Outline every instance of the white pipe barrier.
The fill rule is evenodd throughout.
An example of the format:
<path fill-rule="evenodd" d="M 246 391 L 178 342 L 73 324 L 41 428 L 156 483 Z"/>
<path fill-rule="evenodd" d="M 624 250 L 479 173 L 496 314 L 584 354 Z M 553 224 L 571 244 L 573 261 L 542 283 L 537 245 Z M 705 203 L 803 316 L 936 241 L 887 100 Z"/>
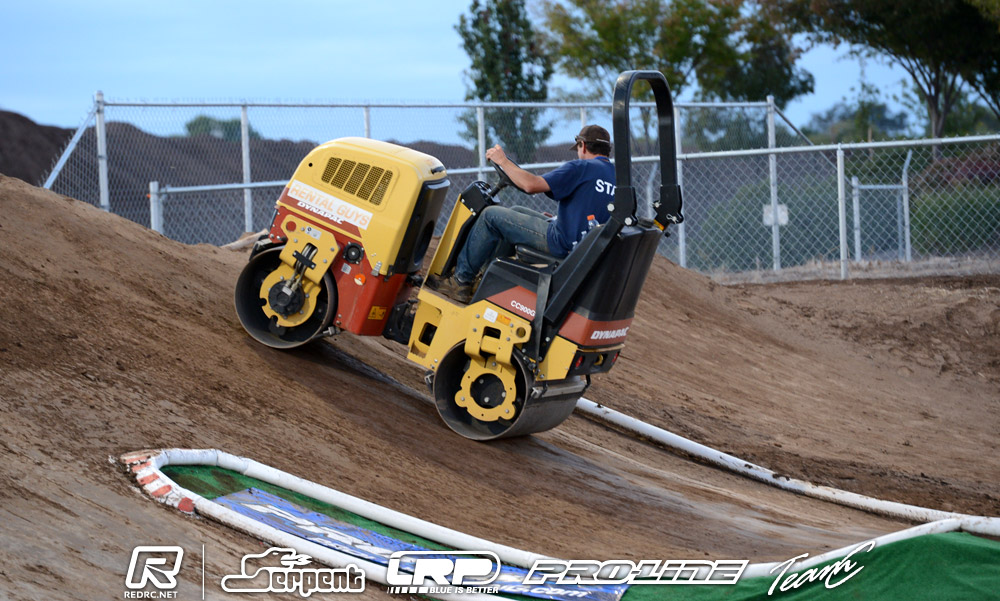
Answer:
<path fill-rule="evenodd" d="M 959 520 L 963 524 L 978 529 L 968 531 L 993 536 L 1000 536 L 1000 518 L 988 518 L 924 508 L 907 504 L 877 499 L 855 493 L 818 485 L 781 475 L 771 470 L 703 445 L 621 413 L 582 397 L 577 404 L 577 409 L 586 414 L 647 439 L 688 454 L 728 470 L 785 490 L 850 507 L 890 517 L 916 522 L 937 522 L 943 520 Z"/>
<path fill-rule="evenodd" d="M 147 476 L 158 476 L 151 483 L 143 485 L 150 494 L 178 508 L 184 497 L 189 497 L 201 514 L 202 505 L 197 504 L 201 497 L 180 487 L 158 469 L 165 465 L 200 465 L 215 466 L 232 471 L 290 490 L 343 509 L 388 526 L 411 533 L 456 549 L 492 550 L 507 564 L 529 568 L 538 559 L 552 559 L 545 556 L 498 544 L 407 515 L 298 477 L 250 459 L 215 450 L 166 449 L 123 456 L 122 461 L 128 464 L 136 456 L 149 455 L 148 464 L 136 477 L 141 480 Z M 158 496 L 153 493 L 168 485 L 171 489 Z"/>
<path fill-rule="evenodd" d="M 311 482 L 249 459 L 214 450 L 167 449 L 160 451 L 133 453 L 121 457 L 122 462 L 129 466 L 139 459 L 136 480 L 147 483 L 142 487 L 156 499 L 185 511 L 193 511 L 273 544 L 293 548 L 311 556 L 321 563 L 335 567 L 346 567 L 353 564 L 364 570 L 366 578 L 388 586 L 386 567 L 314 543 L 254 520 L 231 509 L 200 496 L 179 486 L 159 471 L 164 465 L 209 465 L 231 470 L 320 500 L 389 526 L 459 549 L 492 550 L 507 564 L 518 565 L 546 557 L 500 545 L 408 516 Z M 435 594 L 444 601 L 505 601 L 505 597 L 483 594 Z M 425 580 L 421 586 L 436 586 L 433 581 Z"/>
<path fill-rule="evenodd" d="M 292 475 L 252 460 L 216 450 L 167 449 L 155 451 L 143 451 L 123 455 L 119 460 L 131 469 L 143 489 L 155 499 L 189 513 L 194 512 L 271 543 L 292 548 L 309 555 L 324 564 L 341 568 L 354 564 L 365 571 L 366 577 L 388 586 L 387 570 L 384 566 L 313 543 L 259 522 L 179 486 L 159 470 L 166 465 L 200 465 L 217 466 L 282 487 L 347 510 L 377 522 L 427 538 L 460 550 L 490 550 L 496 552 L 504 563 L 529 568 L 537 560 L 551 558 L 508 547 L 462 533 L 391 510 Z M 890 508 L 906 507 L 905 515 L 912 515 L 914 509 L 935 516 L 951 516 L 794 562 L 788 569 L 798 572 L 829 561 L 898 541 L 924 535 L 960 531 L 990 536 L 1000 536 L 1000 518 L 961 515 L 877 500 L 781 477 L 768 470 L 688 440 L 582 398 L 577 406 L 584 412 L 649 439 L 657 441 L 725 468 L 772 484 L 783 478 L 787 483 L 776 485 L 791 491 L 816 496 L 795 487 L 823 489 L 844 495 L 852 495 Z M 769 577 L 780 565 L 788 565 L 787 561 L 749 564 L 740 577 L 746 578 Z M 504 601 L 504 596 L 476 594 L 472 595 L 437 595 L 444 601 Z M 828 499 L 846 505 L 842 496 Z M 433 582 L 425 581 L 424 586 L 434 586 Z"/>
<path fill-rule="evenodd" d="M 798 572 L 834 559 L 841 558 L 862 547 L 871 545 L 869 550 L 888 544 L 925 535 L 960 531 L 995 536 L 1000 527 L 1000 519 L 970 516 L 962 519 L 956 518 L 937 521 L 871 539 L 867 541 L 838 549 L 797 562 L 791 567 L 792 571 Z M 748 565 L 741 577 L 749 578 L 773 576 L 773 570 L 786 562 L 768 562 Z"/>

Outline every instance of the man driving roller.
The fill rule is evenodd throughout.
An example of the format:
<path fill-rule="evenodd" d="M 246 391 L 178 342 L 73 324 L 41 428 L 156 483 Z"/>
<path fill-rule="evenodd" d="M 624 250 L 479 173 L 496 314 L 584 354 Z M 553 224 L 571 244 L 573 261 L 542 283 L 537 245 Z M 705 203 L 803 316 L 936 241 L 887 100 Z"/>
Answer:
<path fill-rule="evenodd" d="M 495 205 L 486 208 L 475 223 L 458 257 L 455 270 L 451 277 L 440 281 L 437 287 L 440 292 L 462 303 L 468 303 L 474 293 L 473 284 L 481 270 L 494 257 L 509 254 L 513 245 L 526 245 L 559 258 L 565 257 L 589 229 L 588 220 L 592 216 L 601 224 L 609 219 L 608 205 L 614 200 L 615 170 L 610 160 L 611 140 L 607 130 L 597 125 L 586 125 L 576 137 L 574 147 L 578 159 L 569 161 L 552 171 L 540 176 L 520 168 L 510 160 L 499 145 L 487 150 L 486 157 L 501 167 L 516 186 L 528 194 L 543 192 L 558 203 L 556 215 L 552 217 L 524 207 L 511 208 Z"/>

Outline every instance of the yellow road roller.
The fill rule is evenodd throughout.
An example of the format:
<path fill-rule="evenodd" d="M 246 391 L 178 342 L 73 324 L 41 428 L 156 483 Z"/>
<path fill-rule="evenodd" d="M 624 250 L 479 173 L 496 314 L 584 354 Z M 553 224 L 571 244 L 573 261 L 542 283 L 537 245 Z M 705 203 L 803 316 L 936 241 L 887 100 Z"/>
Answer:
<path fill-rule="evenodd" d="M 460 193 L 424 275 L 424 264 L 450 185 L 444 166 L 434 157 L 401 146 L 365 138 L 343 138 L 318 146 L 303 159 L 278 199 L 269 231 L 257 241 L 236 284 L 235 300 L 238 319 L 252 338 L 272 348 L 289 349 L 338 333 L 382 336 L 408 346 L 408 359 L 427 369 L 425 378 L 444 422 L 461 436 L 483 441 L 552 429 L 567 418 L 595 375 L 613 368 L 629 332 L 638 298 L 659 242 L 669 226 L 683 221 L 681 192 L 677 182 L 672 98 L 663 75 L 654 71 L 628 71 L 618 77 L 613 100 L 616 187 L 608 221 L 591 229 L 566 257 L 558 259 L 527 247 L 515 247 L 514 255 L 498 257 L 487 266 L 471 301 L 464 305 L 434 290 L 433 283 L 452 274 L 458 255 L 476 219 L 511 181 L 497 164 L 498 184 L 476 181 Z M 637 194 L 631 183 L 629 105 L 633 87 L 639 80 L 650 84 L 657 104 L 661 186 L 653 220 L 637 217 Z"/>

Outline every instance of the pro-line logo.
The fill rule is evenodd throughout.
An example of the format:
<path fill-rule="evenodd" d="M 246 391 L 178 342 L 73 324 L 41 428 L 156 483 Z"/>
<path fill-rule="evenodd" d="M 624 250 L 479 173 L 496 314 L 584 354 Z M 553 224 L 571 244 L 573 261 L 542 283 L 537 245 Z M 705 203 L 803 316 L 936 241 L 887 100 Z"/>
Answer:
<path fill-rule="evenodd" d="M 627 560 L 611 560 L 607 561 L 542 559 L 535 562 L 522 583 L 529 585 L 534 585 L 550 583 L 561 585 L 609 585 L 632 584 L 730 585 L 736 584 L 748 564 L 749 560 L 642 560 L 637 563 Z"/>
<path fill-rule="evenodd" d="M 489 586 L 500 576 L 500 560 L 496 553 L 485 551 L 451 552 L 447 557 L 440 551 L 421 550 L 423 551 L 396 551 L 389 558 L 387 570 L 388 593 L 416 594 L 497 593 L 499 588 Z"/>

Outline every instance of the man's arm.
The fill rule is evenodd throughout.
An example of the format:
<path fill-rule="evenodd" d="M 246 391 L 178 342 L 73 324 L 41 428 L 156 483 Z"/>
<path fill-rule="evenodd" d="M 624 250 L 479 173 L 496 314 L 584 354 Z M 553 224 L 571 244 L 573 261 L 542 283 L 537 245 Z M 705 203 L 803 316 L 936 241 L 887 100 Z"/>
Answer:
<path fill-rule="evenodd" d="M 521 168 L 512 162 L 505 154 L 502 148 L 498 145 L 486 150 L 486 158 L 496 163 L 505 171 L 512 181 L 526 193 L 531 194 L 546 192 L 550 190 L 549 184 L 543 177 L 529 172 Z"/>

